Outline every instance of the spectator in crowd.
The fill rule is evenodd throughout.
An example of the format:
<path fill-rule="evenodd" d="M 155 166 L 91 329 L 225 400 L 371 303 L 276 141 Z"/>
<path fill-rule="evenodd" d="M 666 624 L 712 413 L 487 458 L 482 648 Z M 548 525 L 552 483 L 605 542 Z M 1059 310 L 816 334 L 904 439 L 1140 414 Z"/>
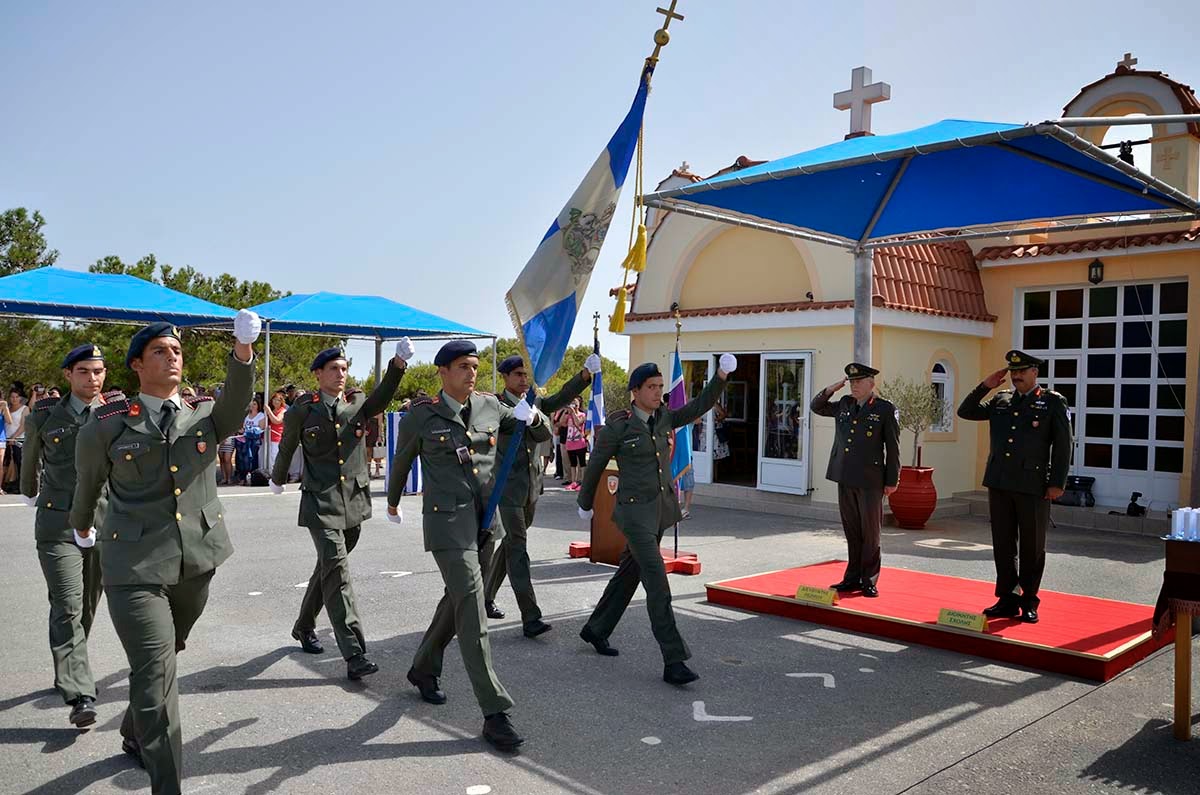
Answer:
<path fill-rule="evenodd" d="M 35 383 L 31 388 L 28 402 L 29 406 L 35 404 L 39 401 L 47 397 L 46 389 L 44 385 L 40 383 Z"/>
<path fill-rule="evenodd" d="M 190 386 L 185 386 L 180 390 L 180 394 L 182 398 L 192 398 L 196 397 L 196 392 L 194 388 Z"/>
<path fill-rule="evenodd" d="M 565 485 L 569 485 L 570 480 L 567 474 L 568 466 L 565 445 L 567 438 L 568 416 L 571 408 L 567 406 L 554 413 L 551 419 L 555 434 L 555 478 Z"/>
<path fill-rule="evenodd" d="M 297 388 L 294 384 L 288 383 L 283 391 L 285 399 L 286 406 L 290 407 L 294 402 L 297 395 Z"/>
<path fill-rule="evenodd" d="M 48 389 L 47 394 L 48 398 L 57 400 L 61 399 L 61 391 L 57 386 L 53 386 Z"/>
<path fill-rule="evenodd" d="M 566 410 L 567 435 L 565 445 L 569 464 L 567 490 L 578 491 L 581 483 L 586 462 L 588 443 L 586 424 L 586 415 L 583 410 L 582 398 L 577 397 Z"/>
<path fill-rule="evenodd" d="M 6 438 L 7 442 L 2 470 L 3 474 L 3 492 L 11 494 L 19 493 L 19 479 L 23 446 L 25 418 L 28 412 L 23 384 L 19 382 L 14 382 L 4 412 Z"/>
<path fill-rule="evenodd" d="M 375 476 L 382 477 L 386 450 L 382 431 L 384 419 L 384 414 L 382 413 L 368 419 L 366 433 L 366 450 L 375 468 Z"/>
<path fill-rule="evenodd" d="M 218 485 L 233 485 L 235 468 L 234 461 L 235 450 L 234 435 L 221 440 L 218 449 L 219 462 L 218 479 Z"/>
<path fill-rule="evenodd" d="M 284 415 L 287 410 L 287 399 L 285 390 L 277 390 L 272 395 L 266 409 L 269 432 L 267 471 L 273 465 L 282 436 Z"/>

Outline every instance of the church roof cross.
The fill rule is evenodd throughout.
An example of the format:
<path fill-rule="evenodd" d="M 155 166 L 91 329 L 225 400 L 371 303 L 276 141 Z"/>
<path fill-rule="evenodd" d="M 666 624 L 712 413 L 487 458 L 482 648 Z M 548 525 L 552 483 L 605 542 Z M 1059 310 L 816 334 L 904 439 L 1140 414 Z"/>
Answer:
<path fill-rule="evenodd" d="M 871 83 L 872 73 L 866 66 L 855 68 L 852 72 L 851 89 L 834 93 L 833 102 L 834 109 L 851 111 L 850 131 L 846 139 L 874 134 L 871 131 L 871 106 L 876 103 L 890 100 L 890 85 L 883 82 Z"/>
<path fill-rule="evenodd" d="M 1133 71 L 1133 67 L 1138 63 L 1138 59 L 1132 56 L 1131 52 L 1126 52 L 1123 59 L 1117 63 L 1117 68 L 1123 68 L 1129 71 Z"/>

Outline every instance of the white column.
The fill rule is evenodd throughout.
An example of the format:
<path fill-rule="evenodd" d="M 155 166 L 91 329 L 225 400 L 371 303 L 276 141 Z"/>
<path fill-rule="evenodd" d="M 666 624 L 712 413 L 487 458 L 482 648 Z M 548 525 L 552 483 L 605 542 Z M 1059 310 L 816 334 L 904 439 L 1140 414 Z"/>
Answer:
<path fill-rule="evenodd" d="M 872 336 L 873 254 L 871 250 L 860 248 L 855 253 L 854 345 L 854 360 L 872 367 Z"/>

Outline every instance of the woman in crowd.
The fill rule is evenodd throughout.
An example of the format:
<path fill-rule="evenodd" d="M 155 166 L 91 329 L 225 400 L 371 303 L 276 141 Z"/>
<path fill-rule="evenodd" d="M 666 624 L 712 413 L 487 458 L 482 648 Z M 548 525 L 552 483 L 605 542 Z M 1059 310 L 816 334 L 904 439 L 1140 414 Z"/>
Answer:
<path fill-rule="evenodd" d="M 288 410 L 285 391 L 277 390 L 272 395 L 266 409 L 269 432 L 267 470 L 273 464 L 277 454 L 278 446 L 282 438 L 284 413 Z"/>
<path fill-rule="evenodd" d="M 7 405 L 4 411 L 6 443 L 3 465 L 0 469 L 3 473 L 3 491 L 10 494 L 19 493 L 19 481 L 24 435 L 25 418 L 28 411 L 22 384 L 16 381 L 10 391 Z"/>
<path fill-rule="evenodd" d="M 579 491 L 585 465 L 588 443 L 586 425 L 586 415 L 582 409 L 582 398 L 577 397 L 566 410 L 567 433 L 565 445 L 568 458 L 569 470 L 569 482 L 565 485 L 566 490 Z"/>

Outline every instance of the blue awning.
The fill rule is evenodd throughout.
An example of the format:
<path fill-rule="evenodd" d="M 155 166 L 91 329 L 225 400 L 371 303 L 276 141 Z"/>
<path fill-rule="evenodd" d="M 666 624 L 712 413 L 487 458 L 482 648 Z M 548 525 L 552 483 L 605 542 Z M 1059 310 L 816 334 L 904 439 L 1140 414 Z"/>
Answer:
<path fill-rule="evenodd" d="M 903 133 L 855 138 L 647 196 L 648 206 L 775 231 L 799 230 L 840 245 L 851 246 L 917 234 L 969 230 L 1052 219 L 1197 214 L 1200 206 L 1195 200 L 1054 124 L 1022 125 L 956 120 L 947 120 Z"/>
<path fill-rule="evenodd" d="M 180 326 L 227 324 L 235 317 L 236 311 L 130 275 L 80 272 L 57 267 L 43 267 L 0 278 L 0 314 L 81 320 L 103 320 L 142 323 L 165 321 Z"/>
<path fill-rule="evenodd" d="M 292 295 L 251 307 L 265 321 L 269 321 L 271 331 L 322 334 L 344 337 L 360 337 L 386 339 L 407 336 L 415 338 L 491 338 L 493 334 L 466 326 L 379 296 L 353 295 L 319 292 L 311 294 Z"/>

